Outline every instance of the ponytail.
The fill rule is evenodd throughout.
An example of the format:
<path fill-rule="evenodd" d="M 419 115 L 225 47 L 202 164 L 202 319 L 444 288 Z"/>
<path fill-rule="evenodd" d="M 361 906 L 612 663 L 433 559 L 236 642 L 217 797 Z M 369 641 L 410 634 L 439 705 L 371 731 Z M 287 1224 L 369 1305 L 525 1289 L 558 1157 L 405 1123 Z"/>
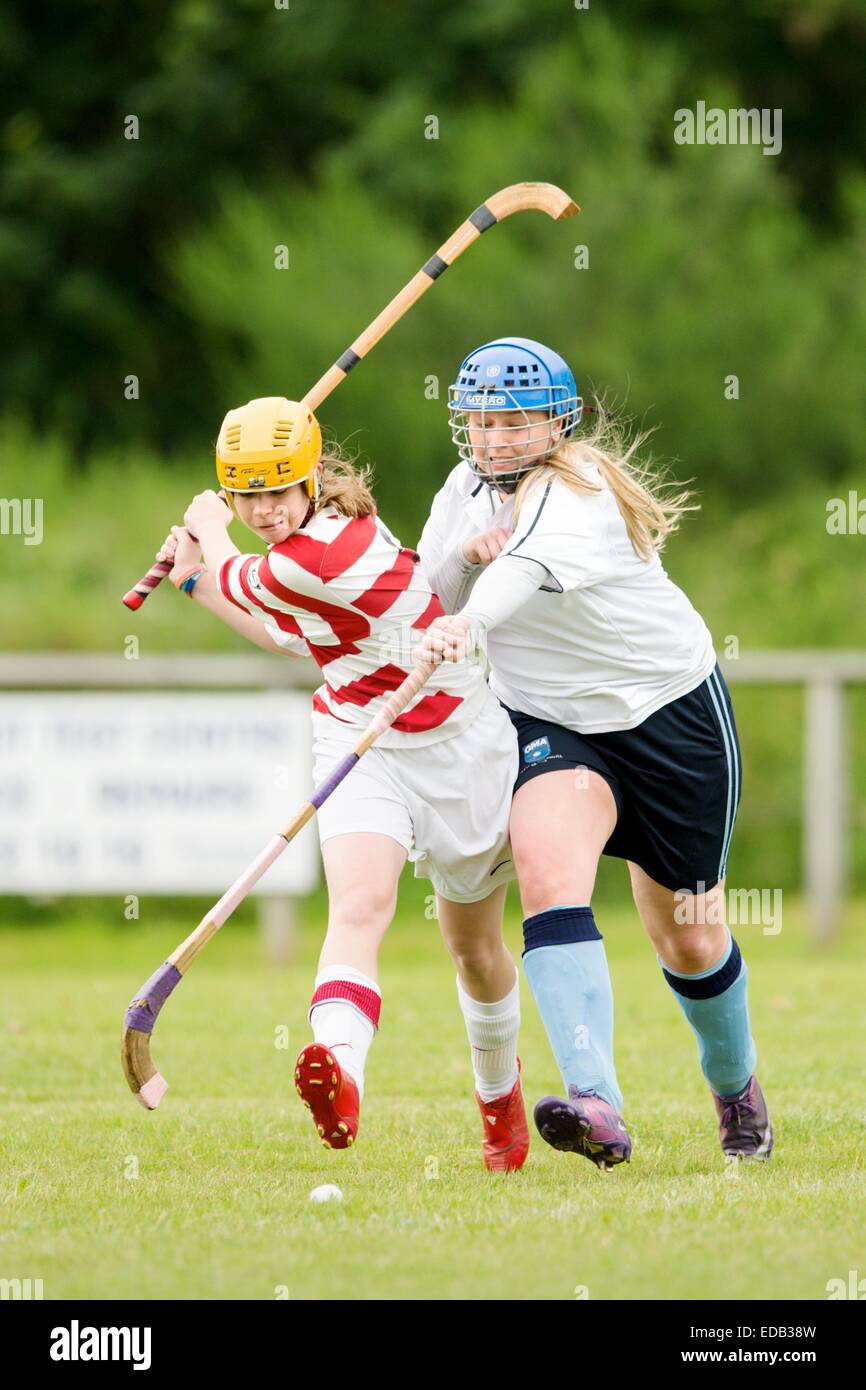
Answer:
<path fill-rule="evenodd" d="M 319 493 L 315 503 L 316 512 L 328 506 L 334 507 L 345 516 L 355 518 L 371 515 L 376 512 L 376 505 L 371 491 L 372 467 L 357 464 L 357 460 L 336 442 L 328 441 L 325 446 L 320 465 Z"/>
<path fill-rule="evenodd" d="M 677 530 L 684 514 L 699 509 L 688 490 L 653 470 L 652 461 L 640 462 L 634 457 L 653 431 L 639 432 L 629 441 L 628 431 L 597 404 L 596 424 L 588 435 L 565 441 L 522 481 L 516 492 L 514 514 L 516 523 L 520 507 L 532 480 L 551 475 L 558 477 L 575 492 L 585 495 L 600 493 L 603 489 L 586 474 L 586 463 L 595 463 L 615 499 L 636 554 L 646 561 L 662 550 L 668 537 Z"/>

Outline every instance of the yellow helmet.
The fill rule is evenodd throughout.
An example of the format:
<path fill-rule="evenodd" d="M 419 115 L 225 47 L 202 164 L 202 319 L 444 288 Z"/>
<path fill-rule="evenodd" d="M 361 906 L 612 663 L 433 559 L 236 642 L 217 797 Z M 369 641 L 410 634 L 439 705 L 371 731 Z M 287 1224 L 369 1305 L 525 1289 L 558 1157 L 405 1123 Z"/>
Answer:
<path fill-rule="evenodd" d="M 230 498 L 233 492 L 278 490 L 303 481 L 308 496 L 315 499 L 318 491 L 318 470 L 322 449 L 321 429 L 313 413 L 305 404 L 280 397 L 268 397 L 255 399 L 227 413 L 221 425 L 216 448 L 217 477 L 223 490 Z"/>

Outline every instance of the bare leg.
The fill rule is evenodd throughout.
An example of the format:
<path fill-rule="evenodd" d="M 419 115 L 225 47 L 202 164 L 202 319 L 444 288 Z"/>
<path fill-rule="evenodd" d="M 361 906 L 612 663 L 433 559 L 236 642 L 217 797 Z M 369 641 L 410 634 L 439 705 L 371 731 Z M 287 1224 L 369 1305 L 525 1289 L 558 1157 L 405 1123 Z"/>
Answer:
<path fill-rule="evenodd" d="M 504 885 L 494 890 L 485 900 L 473 903 L 456 903 L 437 895 L 438 920 L 444 941 L 457 967 L 458 976 L 466 993 L 475 1000 L 489 1002 L 503 999 L 515 985 L 516 967 L 502 939 L 502 920 L 506 889 Z"/>
<path fill-rule="evenodd" d="M 374 980 L 378 979 L 378 953 L 380 945 L 394 914 L 399 876 L 407 856 L 402 846 L 387 835 L 375 833 L 354 833 L 335 836 L 325 841 L 322 850 L 329 896 L 329 914 L 328 927 L 319 960 L 319 970 L 338 965 L 349 965 Z"/>
<path fill-rule="evenodd" d="M 524 914 L 528 918 L 559 904 L 590 904 L 600 855 L 616 823 L 616 805 L 610 788 L 604 779 L 593 771 L 569 770 L 547 773 L 529 780 L 515 793 L 510 822 L 511 840 Z"/>
<path fill-rule="evenodd" d="M 671 890 L 655 882 L 637 865 L 629 861 L 633 895 L 642 923 L 658 954 L 669 968 L 688 974 L 696 974 L 707 970 L 719 960 L 727 946 L 727 930 L 725 919 L 724 880 L 707 893 L 694 895 L 694 900 L 688 904 L 688 921 L 683 921 L 683 900 Z"/>

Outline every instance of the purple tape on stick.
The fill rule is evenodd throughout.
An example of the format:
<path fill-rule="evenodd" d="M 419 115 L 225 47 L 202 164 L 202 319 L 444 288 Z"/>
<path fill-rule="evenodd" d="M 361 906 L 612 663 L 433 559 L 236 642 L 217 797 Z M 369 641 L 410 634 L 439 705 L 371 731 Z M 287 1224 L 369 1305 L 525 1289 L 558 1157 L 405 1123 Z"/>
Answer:
<path fill-rule="evenodd" d="M 358 755 L 353 752 L 346 756 L 336 767 L 330 775 L 314 792 L 310 799 L 311 803 L 318 810 L 327 798 L 359 760 Z"/>
<path fill-rule="evenodd" d="M 167 962 L 158 969 L 140 989 L 128 1006 L 125 1017 L 125 1026 L 147 1034 L 151 1033 L 161 1009 L 170 994 L 183 977 L 175 966 Z"/>

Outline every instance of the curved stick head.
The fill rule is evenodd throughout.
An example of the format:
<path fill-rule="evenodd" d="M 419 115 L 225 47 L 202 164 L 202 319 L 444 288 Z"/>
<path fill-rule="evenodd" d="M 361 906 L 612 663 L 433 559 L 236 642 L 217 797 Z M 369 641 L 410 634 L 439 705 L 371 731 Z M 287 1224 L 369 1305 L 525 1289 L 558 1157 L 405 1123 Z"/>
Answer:
<path fill-rule="evenodd" d="M 144 984 L 127 1008 L 122 1035 L 121 1057 L 124 1073 L 131 1089 L 145 1108 L 155 1110 L 167 1089 L 167 1083 L 155 1067 L 150 1054 L 150 1037 L 163 1004 L 183 976 L 174 964 L 166 961 Z"/>
<path fill-rule="evenodd" d="M 579 214 L 579 207 L 564 190 L 553 184 L 541 182 L 525 182 L 507 187 L 486 200 L 486 205 L 498 220 L 523 210 L 540 210 L 557 221 Z"/>
<path fill-rule="evenodd" d="M 152 1110 L 157 1108 L 169 1085 L 156 1068 L 151 1057 L 149 1036 L 136 1029 L 125 1026 L 123 1030 L 121 1051 L 122 1063 L 127 1082 L 139 1101 L 147 1109 Z"/>

